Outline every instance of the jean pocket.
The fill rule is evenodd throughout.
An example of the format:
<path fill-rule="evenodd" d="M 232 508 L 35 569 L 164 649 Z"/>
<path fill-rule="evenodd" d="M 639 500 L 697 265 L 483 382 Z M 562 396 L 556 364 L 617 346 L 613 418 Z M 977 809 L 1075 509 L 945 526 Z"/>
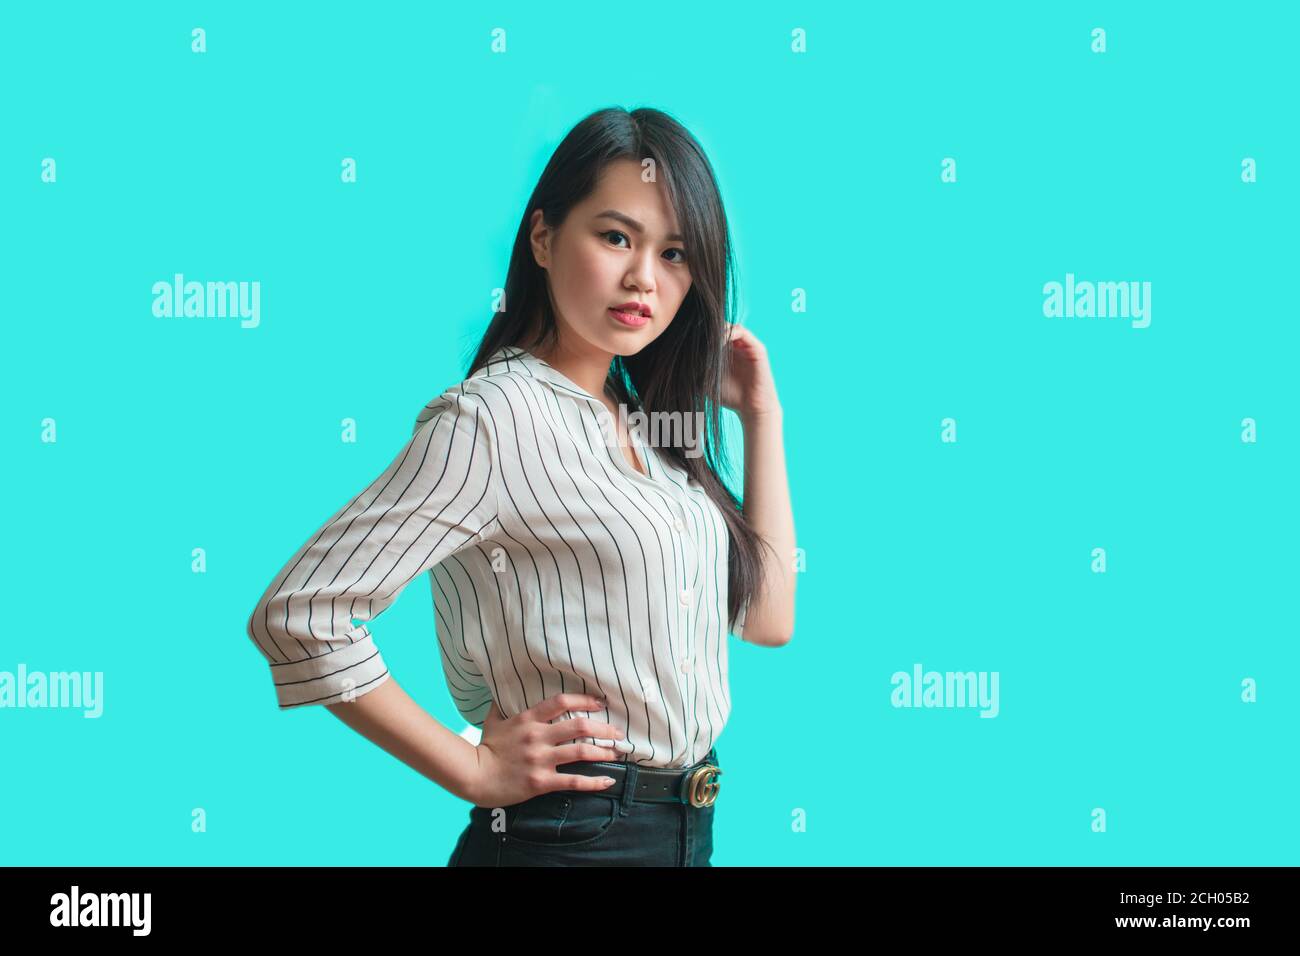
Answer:
<path fill-rule="evenodd" d="M 545 793 L 519 804 L 507 813 L 505 836 L 508 841 L 534 846 L 569 847 L 591 844 L 608 835 L 618 819 L 619 802 L 615 798 L 587 792 L 562 790 Z"/>

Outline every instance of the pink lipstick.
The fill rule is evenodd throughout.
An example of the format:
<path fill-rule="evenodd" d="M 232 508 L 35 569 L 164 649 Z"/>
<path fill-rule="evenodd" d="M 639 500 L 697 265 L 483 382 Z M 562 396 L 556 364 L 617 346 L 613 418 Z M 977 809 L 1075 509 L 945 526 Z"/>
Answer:
<path fill-rule="evenodd" d="M 641 327 L 648 323 L 650 316 L 639 312 L 623 311 L 618 308 L 611 307 L 608 311 L 613 316 L 621 323 L 630 327 Z"/>

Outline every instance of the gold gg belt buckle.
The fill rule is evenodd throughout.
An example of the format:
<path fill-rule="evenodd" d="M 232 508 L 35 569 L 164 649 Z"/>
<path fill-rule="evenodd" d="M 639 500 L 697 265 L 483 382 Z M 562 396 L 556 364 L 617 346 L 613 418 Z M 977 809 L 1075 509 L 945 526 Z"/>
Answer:
<path fill-rule="evenodd" d="M 706 765 L 694 771 L 688 779 L 686 790 L 690 804 L 696 807 L 703 807 L 712 805 L 716 800 L 721 785 L 715 778 L 723 773 L 716 765 Z"/>

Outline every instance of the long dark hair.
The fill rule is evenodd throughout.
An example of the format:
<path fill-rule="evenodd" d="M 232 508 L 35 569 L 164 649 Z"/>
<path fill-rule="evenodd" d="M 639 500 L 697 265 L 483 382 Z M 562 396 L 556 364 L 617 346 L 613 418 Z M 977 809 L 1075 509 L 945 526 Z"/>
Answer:
<path fill-rule="evenodd" d="M 725 334 L 735 314 L 734 259 L 726 216 L 713 170 L 700 144 L 678 121 L 660 110 L 609 108 L 594 112 L 575 125 L 552 154 L 528 202 L 515 239 L 504 289 L 504 309 L 495 313 L 466 374 L 467 379 L 502 347 L 550 348 L 559 336 L 547 284 L 547 273 L 534 259 L 530 239 L 532 213 L 541 208 L 546 226 L 558 229 L 572 208 L 594 190 L 604 166 L 621 159 L 653 159 L 656 178 L 662 177 L 691 257 L 691 285 L 668 329 L 635 355 L 614 357 L 608 380 L 620 402 L 649 416 L 662 412 L 704 416 L 704 434 L 699 437 L 703 454 L 689 456 L 674 441 L 659 448 L 700 484 L 725 517 L 729 533 L 728 620 L 733 623 L 743 603 L 758 591 L 762 579 L 761 546 L 769 547 L 745 519 L 739 501 L 721 477 L 720 470 L 731 473 L 720 422 Z M 537 332 L 531 341 L 524 341 L 534 325 Z"/>

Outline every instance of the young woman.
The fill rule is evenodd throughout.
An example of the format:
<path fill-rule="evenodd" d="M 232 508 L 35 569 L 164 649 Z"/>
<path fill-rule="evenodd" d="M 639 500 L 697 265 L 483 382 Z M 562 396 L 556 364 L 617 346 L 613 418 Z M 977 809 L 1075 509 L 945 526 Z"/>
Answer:
<path fill-rule="evenodd" d="M 731 320 L 733 260 L 725 214 L 711 166 L 695 139 L 671 117 L 652 109 L 606 109 L 583 119 L 557 148 L 530 199 L 511 256 L 504 296 L 463 381 L 433 400 L 419 415 L 413 436 L 389 467 L 298 551 L 263 595 L 248 622 L 248 633 L 269 662 L 281 708 L 317 704 L 473 806 L 449 865 L 710 865 L 714 803 L 721 793 L 716 745 L 730 712 L 727 634 L 758 645 L 781 646 L 791 638 L 794 616 L 794 531 L 782 446 L 782 415 L 764 346 Z M 369 626 L 412 580 L 429 571 L 444 675 L 460 713 L 483 733 L 475 746 L 433 719 L 398 686 L 383 663 Z M 721 407 L 737 412 L 745 437 L 743 508 L 722 480 Z"/>

